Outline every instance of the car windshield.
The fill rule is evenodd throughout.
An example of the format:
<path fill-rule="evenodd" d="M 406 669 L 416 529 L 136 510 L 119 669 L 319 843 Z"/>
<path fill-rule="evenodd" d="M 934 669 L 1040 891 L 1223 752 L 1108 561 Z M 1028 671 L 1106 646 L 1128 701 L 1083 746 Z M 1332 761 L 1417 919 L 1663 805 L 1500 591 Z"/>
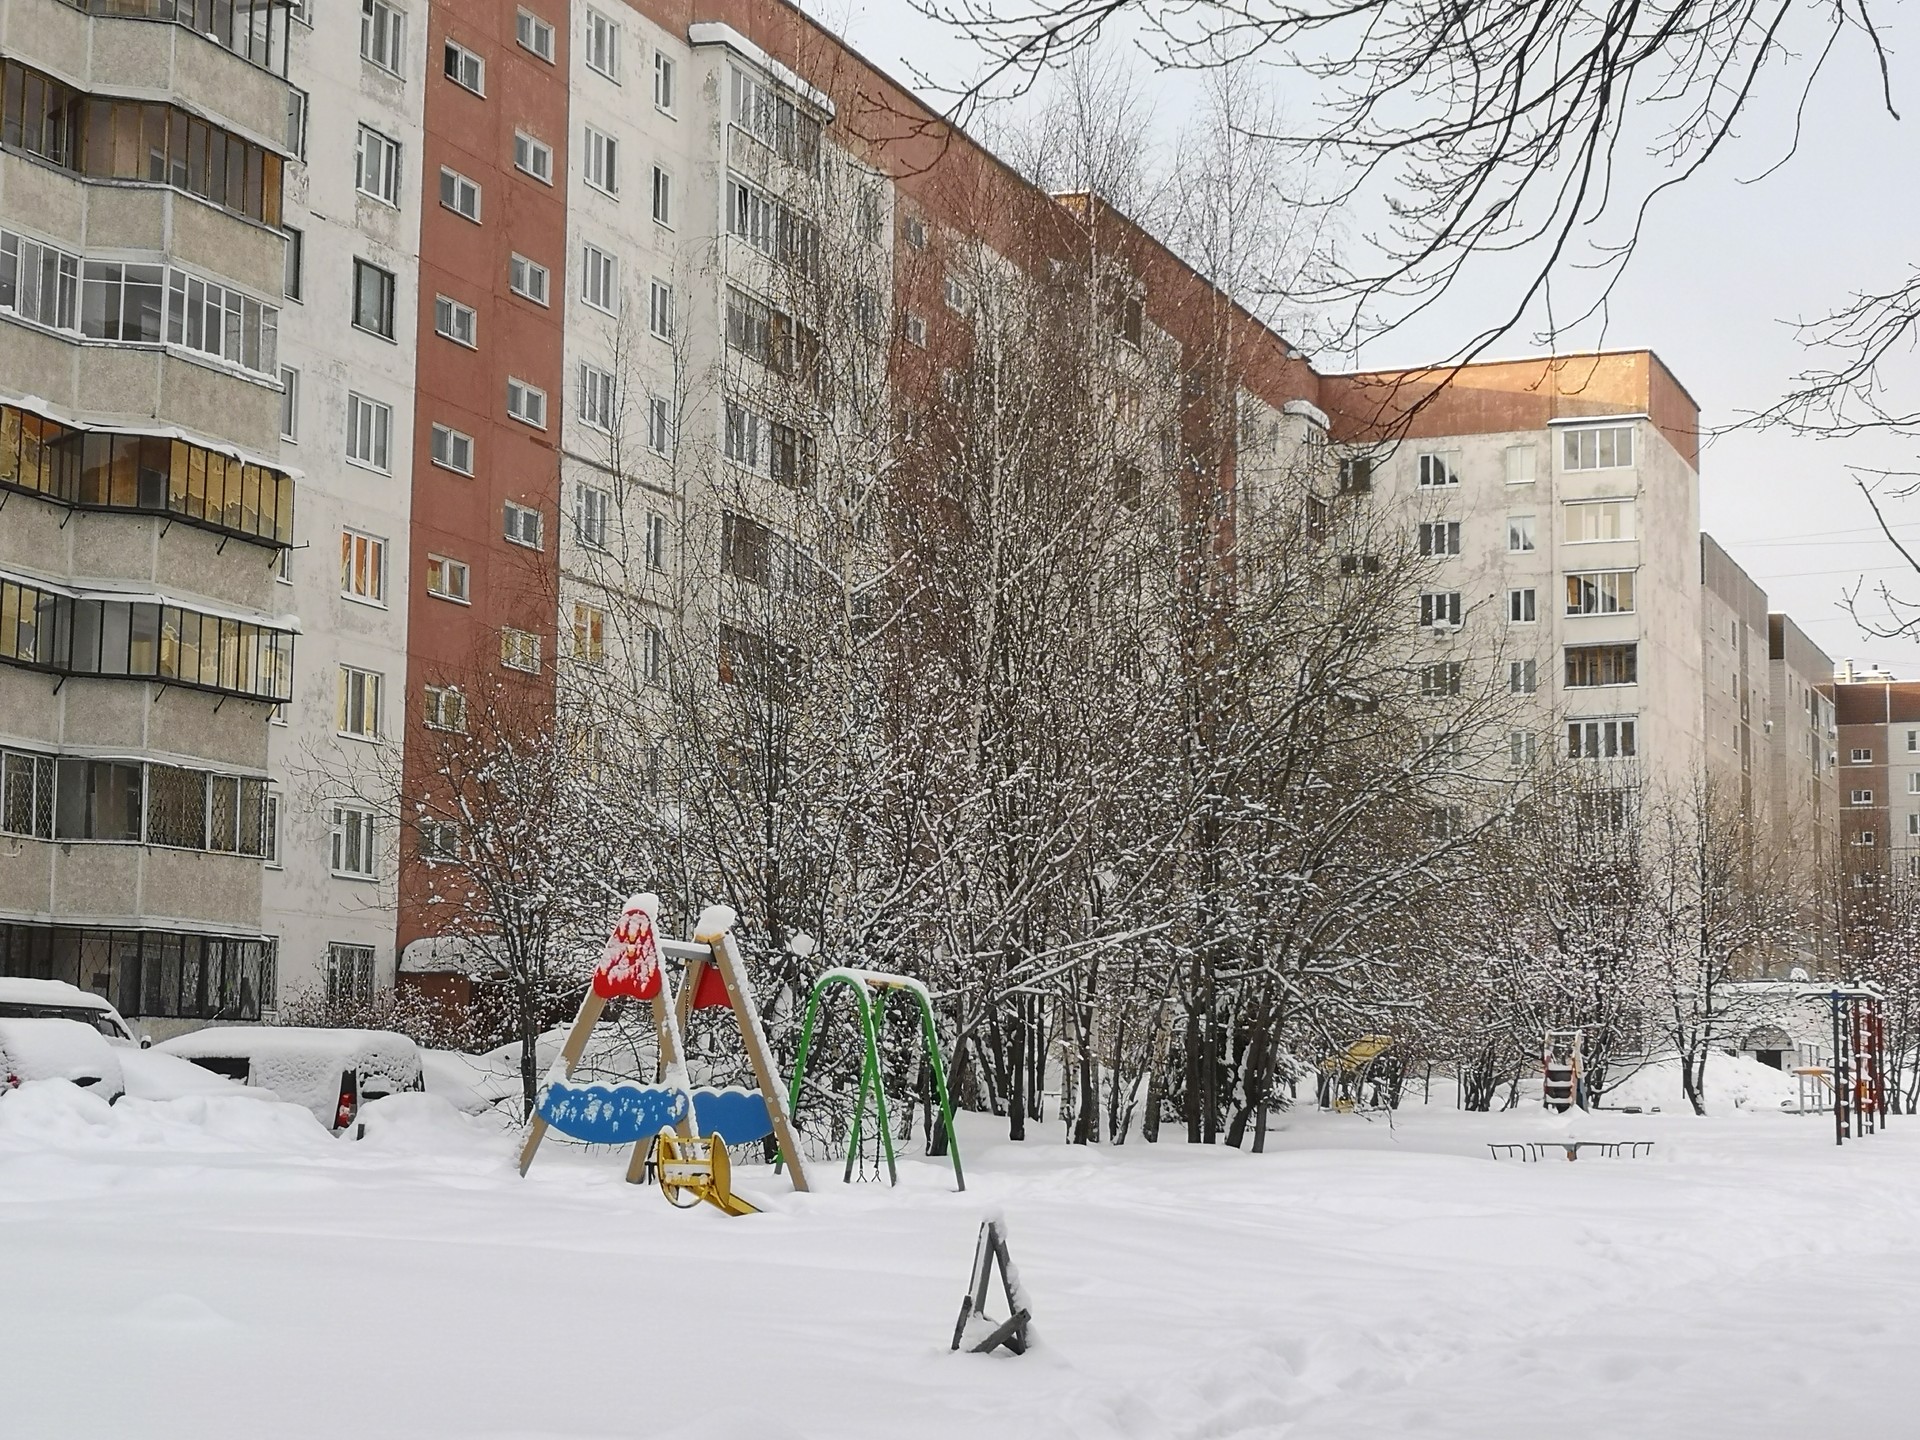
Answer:
<path fill-rule="evenodd" d="M 88 1007 L 35 1004 L 23 1002 L 0 1001 L 0 1018 L 62 1019 L 76 1021 L 91 1027 L 110 1039 L 123 1040 L 128 1038 L 109 1012 Z"/>

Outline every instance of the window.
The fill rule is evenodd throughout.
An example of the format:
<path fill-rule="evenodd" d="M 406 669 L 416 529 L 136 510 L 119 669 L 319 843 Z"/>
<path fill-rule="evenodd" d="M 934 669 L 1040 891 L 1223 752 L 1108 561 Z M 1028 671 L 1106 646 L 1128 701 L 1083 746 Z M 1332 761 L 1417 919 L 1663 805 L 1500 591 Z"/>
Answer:
<path fill-rule="evenodd" d="M 1569 759 L 1598 759 L 1629 758 L 1636 755 L 1636 723 L 1633 718 L 1570 721 L 1567 726 Z"/>
<path fill-rule="evenodd" d="M 1573 572 L 1566 576 L 1566 614 L 1570 616 L 1632 613 L 1634 609 L 1634 572 L 1630 571 Z"/>
<path fill-rule="evenodd" d="M 543 547 L 542 514 L 538 509 L 527 507 L 508 500 L 505 504 L 504 517 L 504 538 L 513 543 L 537 550 Z"/>
<path fill-rule="evenodd" d="M 395 278 L 392 273 L 356 258 L 353 273 L 353 326 L 391 341 L 394 337 L 394 314 Z"/>
<path fill-rule="evenodd" d="M 663 688 L 667 681 L 667 655 L 666 636 L 664 630 L 657 625 L 649 623 L 645 627 L 643 659 L 643 675 L 647 684 Z"/>
<path fill-rule="evenodd" d="M 649 513 L 646 518 L 645 531 L 645 562 L 648 569 L 657 572 L 665 571 L 667 522 L 665 516 L 657 513 Z M 1920 783 L 1920 774 L 1915 774 L 1914 779 Z"/>
<path fill-rule="evenodd" d="M 730 176 L 728 180 L 728 231 L 761 252 L 806 275 L 812 275 L 816 270 L 818 254 L 818 229 L 812 222 L 740 179 Z"/>
<path fill-rule="evenodd" d="M 610 196 L 618 196 L 618 144 L 616 140 L 591 126 L 584 128 L 583 156 L 584 176 L 588 184 Z"/>
<path fill-rule="evenodd" d="M 373 947 L 330 942 L 327 948 L 326 979 L 326 999 L 329 1007 L 348 1007 L 369 1002 L 373 999 L 375 957 Z M 335 872 L 357 874 L 361 871 L 342 871 L 336 846 Z M 371 874 L 370 866 L 364 873 Z"/>
<path fill-rule="evenodd" d="M 1873 759 L 1873 752 L 1871 748 L 1852 748 L 1850 754 L 1850 763 L 1857 764 L 1871 764 Z"/>
<path fill-rule="evenodd" d="M 343 530 L 341 545 L 341 594 L 345 597 L 375 604 L 384 604 L 385 542 L 379 538 L 351 530 Z"/>
<path fill-rule="evenodd" d="M 1418 456 L 1418 485 L 1428 488 L 1456 486 L 1459 482 L 1457 453 L 1423 453 Z"/>
<path fill-rule="evenodd" d="M 576 488 L 575 523 L 576 536 L 582 543 L 597 549 L 606 549 L 611 496 L 607 490 L 582 483 Z"/>
<path fill-rule="evenodd" d="M 1858 806 L 1872 806 L 1874 799 L 1874 792 L 1870 789 L 1855 788 L 1850 791 L 1850 804 Z"/>
<path fill-rule="evenodd" d="M 308 114 L 308 97 L 307 92 L 289 85 L 286 124 L 286 147 L 296 159 L 306 159 Z"/>
<path fill-rule="evenodd" d="M 331 870 L 337 877 L 370 878 L 374 875 L 374 816 L 371 811 L 351 806 L 337 805 L 332 807 L 331 840 Z M 329 980 L 331 989 L 333 974 L 333 957 L 336 950 L 358 950 L 362 947 L 329 947 Z M 363 952 L 370 958 L 371 951 Z"/>
<path fill-rule="evenodd" d="M 509 377 L 507 383 L 507 410 L 510 416 L 534 427 L 544 429 L 546 425 L 546 392 L 514 377 Z"/>
<path fill-rule="evenodd" d="M 649 328 L 651 334 L 658 339 L 671 340 L 673 333 L 672 291 L 669 284 L 655 277 L 650 283 Z"/>
<path fill-rule="evenodd" d="M 478 95 L 484 95 L 484 58 L 449 39 L 444 46 L 443 67 L 446 78 Z"/>
<path fill-rule="evenodd" d="M 517 168 L 545 184 L 551 185 L 553 176 L 553 153 L 551 147 L 522 131 L 516 130 L 514 137 L 514 163 Z"/>
<path fill-rule="evenodd" d="M 1913 794 L 1920 794 L 1920 772 L 1916 772 L 1908 775 L 1908 793 Z"/>
<path fill-rule="evenodd" d="M 1526 768 L 1532 766 L 1537 760 L 1537 737 L 1534 732 L 1521 730 L 1509 731 L 1508 739 L 1510 768 Z"/>
<path fill-rule="evenodd" d="M 501 662 L 504 667 L 525 673 L 538 674 L 541 666 L 541 637 L 534 633 L 512 628 L 504 628 L 501 633 Z"/>
<path fill-rule="evenodd" d="M 820 131 L 820 123 L 805 113 L 790 99 L 756 76 L 736 68 L 731 73 L 731 120 L 734 125 L 772 149 L 785 160 L 809 171 L 817 166 Z"/>
<path fill-rule="evenodd" d="M 550 273 L 548 269 L 515 252 L 510 259 L 510 288 L 514 293 L 544 306 L 549 304 L 549 291 Z"/>
<path fill-rule="evenodd" d="M 606 77 L 617 82 L 619 78 L 619 31 L 610 19 L 589 8 L 585 16 L 586 64 L 592 69 Z"/>
<path fill-rule="evenodd" d="M 660 225 L 671 228 L 672 222 L 672 177 L 661 167 L 655 164 L 652 168 L 651 193 L 651 211 L 653 220 Z"/>
<path fill-rule="evenodd" d="M 283 297 L 296 302 L 303 300 L 304 244 L 304 232 L 292 227 L 284 227 L 286 237 L 283 280 Z"/>
<path fill-rule="evenodd" d="M 1458 627 L 1461 623 L 1461 597 L 1459 592 L 1423 592 L 1420 598 L 1420 625 L 1428 627 Z"/>
<path fill-rule="evenodd" d="M 1536 549 L 1535 532 L 1535 517 L 1531 515 L 1513 515 L 1508 517 L 1508 549 L 1510 553 L 1522 553 L 1531 552 Z"/>
<path fill-rule="evenodd" d="M 1420 692 L 1423 697 L 1434 698 L 1457 696 L 1462 693 L 1464 666 L 1463 662 L 1440 662 L 1423 666 L 1420 671 Z"/>
<path fill-rule="evenodd" d="M 728 512 L 723 515 L 721 567 L 723 572 L 750 583 L 765 586 L 771 582 L 775 536 L 769 528 L 749 518 Z"/>
<path fill-rule="evenodd" d="M 477 348 L 477 314 L 473 309 L 444 295 L 436 296 L 435 315 L 435 329 L 437 334 L 467 348 Z"/>
<path fill-rule="evenodd" d="M 967 309 L 967 296 L 965 288 L 961 281 L 949 272 L 944 278 L 944 302 L 949 309 L 964 314 Z"/>
<path fill-rule="evenodd" d="M 473 438 L 444 424 L 434 423 L 431 434 L 431 458 L 435 465 L 469 476 L 473 474 Z"/>
<path fill-rule="evenodd" d="M 0 756 L 0 832 L 49 839 L 54 837 L 55 762 L 53 757 L 8 750 Z"/>
<path fill-rule="evenodd" d="M 1345 495 L 1365 494 L 1371 491 L 1372 459 L 1367 457 L 1350 457 L 1339 460 L 1337 486 L 1338 493 Z"/>
<path fill-rule="evenodd" d="M 391 406 L 351 392 L 348 397 L 346 454 L 348 461 L 390 474 L 389 449 L 392 416 Z"/>
<path fill-rule="evenodd" d="M 141 765 L 61 757 L 58 762 L 53 836 L 57 839 L 97 840 L 138 843 L 141 839 L 144 802 L 143 769 Z"/>
<path fill-rule="evenodd" d="M 925 318 L 909 310 L 904 317 L 904 333 L 908 343 L 924 349 L 927 344 L 927 335 Z"/>
<path fill-rule="evenodd" d="M 424 709 L 423 723 L 432 729 L 455 732 L 464 732 L 466 724 L 464 695 L 457 687 L 426 685 L 423 692 Z"/>
<path fill-rule="evenodd" d="M 428 554 L 426 568 L 426 588 L 428 593 L 435 597 L 465 604 L 470 602 L 470 568 L 467 564 L 441 556 Z"/>
<path fill-rule="evenodd" d="M 1536 590 L 1532 588 L 1510 588 L 1508 592 L 1508 617 L 1510 623 L 1533 623 L 1537 620 L 1536 607 Z"/>
<path fill-rule="evenodd" d="M 1422 823 L 1422 837 L 1431 842 L 1443 842 L 1464 834 L 1465 819 L 1463 807 L 1455 805 L 1433 805 L 1427 807 Z"/>
<path fill-rule="evenodd" d="M 448 167 L 442 167 L 440 174 L 440 201 L 443 206 L 476 223 L 481 220 L 481 189 L 477 183 Z"/>
<path fill-rule="evenodd" d="M 1631 467 L 1633 463 L 1633 444 L 1634 432 L 1631 426 L 1566 429 L 1562 434 L 1562 452 L 1563 470 L 1574 471 Z"/>
<path fill-rule="evenodd" d="M 421 819 L 416 822 L 419 856 L 425 863 L 457 862 L 459 858 L 459 829 L 455 822 L 445 820 Z"/>
<path fill-rule="evenodd" d="M 916 250 L 924 250 L 928 242 L 927 230 L 923 220 L 916 216 L 908 215 L 903 219 L 903 232 L 906 245 Z"/>
<path fill-rule="evenodd" d="M 617 261 L 613 256 L 588 243 L 583 249 L 583 271 L 582 298 L 587 305 L 609 314 L 617 314 L 619 307 L 618 298 Z"/>
<path fill-rule="evenodd" d="M 1533 484 L 1537 477 L 1537 449 L 1533 444 L 1506 447 L 1504 458 L 1505 482 L 1510 485 Z"/>
<path fill-rule="evenodd" d="M 647 447 L 658 455 L 667 456 L 671 454 L 671 413 L 668 400 L 662 397 L 654 396 L 648 400 Z"/>
<path fill-rule="evenodd" d="M 359 128 L 356 152 L 356 187 L 359 192 L 391 206 L 398 207 L 401 176 L 401 149 L 399 143 L 364 125 Z"/>
<path fill-rule="evenodd" d="M 282 395 L 280 410 L 280 438 L 288 443 L 297 443 L 298 436 L 299 396 L 300 372 L 293 367 L 281 366 L 279 373 Z"/>
<path fill-rule="evenodd" d="M 1461 527 L 1459 522 L 1441 522 L 1422 522 L 1419 527 L 1419 551 L 1422 556 L 1458 556 L 1461 552 Z"/>
<path fill-rule="evenodd" d="M 1569 646 L 1565 655 L 1565 685 L 1570 688 L 1582 688 L 1632 684 L 1637 683 L 1637 645 L 1628 644 Z"/>
<path fill-rule="evenodd" d="M 764 422 L 758 414 L 732 401 L 726 401 L 724 407 L 723 452 L 726 459 L 755 470 L 760 469 L 762 464 Z"/>
<path fill-rule="evenodd" d="M 516 28 L 516 39 L 520 46 L 549 64 L 553 63 L 555 50 L 555 30 L 549 22 L 524 9 L 517 11 Z"/>
<path fill-rule="evenodd" d="M 599 667 L 605 663 L 605 637 L 606 613 L 598 608 L 582 603 L 575 603 L 573 610 L 573 652 L 575 660 L 588 666 Z"/>
<path fill-rule="evenodd" d="M 1568 543 L 1584 543 L 1635 538 L 1634 505 L 1633 500 L 1615 500 L 1570 503 L 1565 506 L 1565 538 Z"/>
<path fill-rule="evenodd" d="M 675 104 L 676 63 L 662 51 L 656 50 L 654 56 L 654 103 L 662 112 L 673 113 Z"/>
<path fill-rule="evenodd" d="M 617 408 L 615 378 L 612 374 L 589 364 L 582 363 L 579 372 L 579 417 L 584 425 L 610 434 L 615 428 L 617 420 Z"/>
<path fill-rule="evenodd" d="M 404 39 L 405 17 L 401 11 L 378 0 L 362 0 L 360 52 L 363 59 L 397 76 L 404 74 Z"/>
<path fill-rule="evenodd" d="M 1537 664 L 1534 659 L 1509 661 L 1509 694 L 1534 694 L 1537 689 Z"/>
<path fill-rule="evenodd" d="M 378 739 L 381 735 L 381 700 L 382 676 L 378 673 L 343 665 L 338 668 L 336 720 L 338 732 L 345 736 L 367 739 Z"/>
<path fill-rule="evenodd" d="M 283 869 L 280 851 L 280 818 L 281 798 L 279 794 L 270 791 L 265 794 L 262 824 L 262 856 L 268 868 Z"/>
<path fill-rule="evenodd" d="M 1380 557 L 1372 555 L 1358 554 L 1344 554 L 1339 557 L 1339 574 L 1347 575 L 1379 574 L 1383 567 Z"/>
<path fill-rule="evenodd" d="M 1856 846 L 1865 847 L 1873 847 L 1876 843 L 1876 833 L 1871 830 L 1862 830 L 1857 833 L 1853 842 Z"/>

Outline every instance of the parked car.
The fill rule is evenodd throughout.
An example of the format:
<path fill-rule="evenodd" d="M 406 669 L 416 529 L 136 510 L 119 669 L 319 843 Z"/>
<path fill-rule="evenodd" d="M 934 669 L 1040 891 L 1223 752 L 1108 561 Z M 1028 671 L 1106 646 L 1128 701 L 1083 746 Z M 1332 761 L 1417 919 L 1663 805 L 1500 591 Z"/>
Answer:
<path fill-rule="evenodd" d="M 126 1085 L 115 1046 L 92 1024 L 67 1018 L 0 1017 L 0 1094 L 31 1081 L 58 1079 L 89 1089 L 112 1103 L 124 1096 Z"/>
<path fill-rule="evenodd" d="M 62 1019 L 86 1024 L 110 1041 L 128 1045 L 149 1043 L 136 1037 L 128 1022 L 105 997 L 61 981 L 23 978 L 0 978 L 0 1018 Z"/>
<path fill-rule="evenodd" d="M 189 1060 L 205 1069 L 246 1085 L 268 1088 L 285 1101 L 306 1107 L 320 1122 L 336 1132 L 352 1126 L 362 1103 L 391 1094 L 424 1089 L 421 1057 L 412 1039 L 396 1032 L 312 1027 L 231 1025 L 210 1027 L 160 1042 L 154 1050 Z"/>

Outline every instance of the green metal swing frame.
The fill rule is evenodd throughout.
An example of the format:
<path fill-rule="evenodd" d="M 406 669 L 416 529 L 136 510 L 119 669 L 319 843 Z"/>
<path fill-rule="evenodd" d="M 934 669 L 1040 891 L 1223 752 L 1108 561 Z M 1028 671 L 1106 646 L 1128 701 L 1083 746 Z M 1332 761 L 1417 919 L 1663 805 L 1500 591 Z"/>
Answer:
<path fill-rule="evenodd" d="M 788 1112 L 796 1118 L 812 1041 L 826 992 L 838 984 L 851 990 L 864 1043 L 859 1092 L 850 1130 L 843 1180 L 850 1181 L 859 1155 L 862 1125 L 869 1094 L 874 1096 L 877 1128 L 892 1186 L 899 1180 L 880 1062 L 880 1039 L 884 1031 L 886 998 L 893 991 L 906 991 L 917 1000 L 925 1052 L 933 1078 L 958 1191 L 966 1190 L 961 1158 L 930 998 L 924 986 L 916 980 L 893 974 L 836 967 L 823 972 L 811 986 L 790 1084 Z"/>

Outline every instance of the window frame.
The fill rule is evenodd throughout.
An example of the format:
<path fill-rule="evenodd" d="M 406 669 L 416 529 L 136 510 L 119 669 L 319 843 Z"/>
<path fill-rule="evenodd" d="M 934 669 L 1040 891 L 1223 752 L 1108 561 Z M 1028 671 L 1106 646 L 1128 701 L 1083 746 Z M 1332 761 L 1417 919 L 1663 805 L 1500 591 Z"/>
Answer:
<path fill-rule="evenodd" d="M 346 412 L 348 434 L 345 452 L 346 463 L 382 474 L 391 475 L 393 416 L 393 406 L 355 391 L 349 391 Z M 360 427 L 356 423 L 356 411 L 363 407 L 373 424 L 368 436 L 373 454 L 355 455 L 355 441 Z"/>
<path fill-rule="evenodd" d="M 435 294 L 435 334 L 465 348 L 477 350 L 477 309 L 444 294 Z M 459 333 L 463 317 L 465 322 L 465 335 Z"/>
<path fill-rule="evenodd" d="M 548 396 L 546 391 L 510 374 L 507 378 L 507 415 L 515 421 L 543 431 L 548 428 Z M 515 407 L 516 395 L 524 400 L 537 399 L 538 419 L 523 413 Z"/>
<path fill-rule="evenodd" d="M 330 874 L 336 879 L 373 880 L 377 873 L 377 834 L 374 811 L 366 807 L 341 802 L 330 805 Z M 346 863 L 354 847 L 360 850 L 365 863 L 365 869 L 348 869 Z M 371 951 L 371 947 L 346 947 Z M 330 956 L 336 947 L 329 945 Z"/>
<path fill-rule="evenodd" d="M 387 542 L 385 538 L 351 527 L 343 527 L 341 534 L 342 543 L 340 599 L 377 608 L 387 608 Z"/>
<path fill-rule="evenodd" d="M 467 477 L 474 476 L 475 441 L 473 437 L 441 422 L 433 422 L 430 429 L 430 463 L 439 468 Z M 453 462 L 452 458 L 455 442 L 464 442 L 466 453 L 466 463 L 464 467 Z M 443 447 L 442 440 L 443 435 L 447 441 Z"/>
<path fill-rule="evenodd" d="M 518 252 L 510 252 L 509 269 L 509 292 L 544 308 L 551 308 L 551 269 Z M 515 278 L 516 265 L 520 268 L 522 275 L 530 280 L 536 274 L 539 278 L 540 295 L 536 295 L 516 283 Z"/>
<path fill-rule="evenodd" d="M 615 317 L 620 313 L 619 257 L 585 240 L 582 244 L 582 268 L 580 297 L 583 304 L 604 314 Z"/>
<path fill-rule="evenodd" d="M 429 551 L 424 568 L 425 591 L 430 597 L 462 605 L 471 605 L 471 568 L 468 563 Z M 449 580 L 456 576 L 459 584 L 452 588 L 435 582 Z"/>
<path fill-rule="evenodd" d="M 395 209 L 400 209 L 400 197 L 403 181 L 403 148 L 400 141 L 363 122 L 358 127 L 355 152 L 355 192 Z M 371 139 L 379 155 L 379 174 L 373 177 L 382 188 L 368 189 L 369 172 L 368 143 Z"/>
<path fill-rule="evenodd" d="M 521 48 L 549 65 L 555 64 L 556 30 L 554 24 L 538 14 L 523 7 L 517 7 L 515 41 Z"/>
<path fill-rule="evenodd" d="M 544 551 L 544 513 L 537 507 L 530 507 L 510 499 L 504 501 L 502 538 L 508 543 L 536 551 Z M 532 539 L 526 538 L 527 525 L 523 517 L 531 516 Z"/>
<path fill-rule="evenodd" d="M 482 98 L 486 95 L 485 80 L 486 58 L 449 36 L 443 40 L 443 76 L 460 88 Z M 468 69 L 469 61 L 476 73 L 472 83 L 455 71 Z"/>
<path fill-rule="evenodd" d="M 407 12 L 382 0 L 361 0 L 360 59 L 392 76 L 404 80 L 407 74 L 405 53 Z"/>
<path fill-rule="evenodd" d="M 397 274 L 361 257 L 355 256 L 352 263 L 351 328 L 396 344 Z M 365 323 L 369 318 L 366 313 L 369 285 L 377 313 L 372 316 L 373 324 Z"/>
<path fill-rule="evenodd" d="M 385 740 L 384 715 L 384 674 L 342 662 L 336 667 L 336 736 L 376 743 Z M 370 728 L 351 728 L 356 720 Z"/>
<path fill-rule="evenodd" d="M 588 69 L 616 84 L 620 84 L 620 28 L 614 21 L 589 5 L 584 9 L 582 59 Z"/>
<path fill-rule="evenodd" d="M 450 166 L 441 165 L 439 193 L 441 207 L 476 225 L 483 224 L 483 191 L 479 183 Z M 473 206 L 470 211 L 461 203 L 470 194 Z"/>
<path fill-rule="evenodd" d="M 553 186 L 553 151 L 551 146 L 524 130 L 516 128 L 514 132 L 514 166 L 520 172 L 549 187 Z"/>

